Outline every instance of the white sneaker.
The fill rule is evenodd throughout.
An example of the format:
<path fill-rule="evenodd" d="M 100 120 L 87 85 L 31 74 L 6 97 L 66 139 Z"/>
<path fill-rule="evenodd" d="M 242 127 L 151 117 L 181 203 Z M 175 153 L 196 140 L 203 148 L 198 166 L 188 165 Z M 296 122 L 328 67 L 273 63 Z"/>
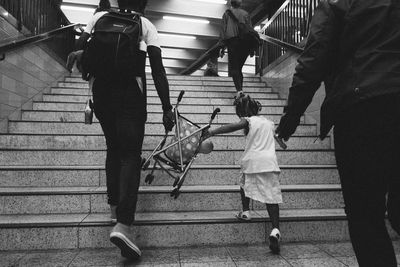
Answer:
<path fill-rule="evenodd" d="M 238 212 L 235 216 L 237 219 L 247 221 L 251 220 L 251 218 L 250 211 L 242 211 Z"/>
<path fill-rule="evenodd" d="M 271 231 L 269 238 L 269 243 L 270 241 L 269 247 L 273 254 L 279 254 L 280 251 L 280 247 L 279 242 L 280 244 L 281 235 L 279 229 L 275 228 Z"/>
<path fill-rule="evenodd" d="M 121 255 L 126 258 L 132 259 L 136 259 L 140 257 L 141 253 L 140 249 L 127 237 L 130 235 L 130 228 L 128 225 L 120 224 L 122 223 L 117 223 L 114 227 L 110 234 L 110 241 L 118 247 L 121 251 Z"/>

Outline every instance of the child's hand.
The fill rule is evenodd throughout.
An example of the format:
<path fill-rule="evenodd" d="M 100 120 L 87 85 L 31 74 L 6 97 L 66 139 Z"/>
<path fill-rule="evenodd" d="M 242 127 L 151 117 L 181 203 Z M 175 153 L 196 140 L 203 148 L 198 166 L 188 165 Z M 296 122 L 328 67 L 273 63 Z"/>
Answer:
<path fill-rule="evenodd" d="M 206 130 L 204 130 L 202 136 L 202 141 L 203 141 L 211 137 L 212 135 L 208 129 Z"/>

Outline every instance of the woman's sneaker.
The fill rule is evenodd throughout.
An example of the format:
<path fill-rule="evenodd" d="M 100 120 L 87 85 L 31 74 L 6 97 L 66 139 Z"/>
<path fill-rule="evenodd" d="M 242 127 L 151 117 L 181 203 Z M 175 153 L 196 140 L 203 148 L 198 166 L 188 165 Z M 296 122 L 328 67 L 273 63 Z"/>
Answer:
<path fill-rule="evenodd" d="M 121 255 L 126 258 L 131 259 L 137 259 L 141 256 L 141 252 L 139 248 L 129 239 L 130 231 L 130 226 L 119 223 L 117 223 L 112 230 L 110 234 L 110 241 L 118 247 L 121 251 Z"/>
<path fill-rule="evenodd" d="M 279 254 L 280 250 L 280 245 L 279 245 L 281 237 L 280 231 L 276 228 L 274 228 L 271 232 L 271 233 L 269 237 L 269 247 L 273 254 Z"/>
<path fill-rule="evenodd" d="M 242 211 L 238 212 L 235 216 L 236 218 L 240 220 L 247 221 L 251 220 L 250 211 Z"/>

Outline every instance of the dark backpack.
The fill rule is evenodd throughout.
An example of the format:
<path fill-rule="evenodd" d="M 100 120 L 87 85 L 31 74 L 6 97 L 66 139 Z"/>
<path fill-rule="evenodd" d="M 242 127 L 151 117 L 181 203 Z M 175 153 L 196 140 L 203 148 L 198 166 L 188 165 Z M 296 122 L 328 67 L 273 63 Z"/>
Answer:
<path fill-rule="evenodd" d="M 90 76 L 107 78 L 124 77 L 128 77 L 136 74 L 135 63 L 137 56 L 138 58 L 140 37 L 142 34 L 142 27 L 139 13 L 133 13 L 109 12 L 98 19 L 94 27 L 91 38 L 85 47 L 82 59 L 82 66 L 84 71 Z"/>

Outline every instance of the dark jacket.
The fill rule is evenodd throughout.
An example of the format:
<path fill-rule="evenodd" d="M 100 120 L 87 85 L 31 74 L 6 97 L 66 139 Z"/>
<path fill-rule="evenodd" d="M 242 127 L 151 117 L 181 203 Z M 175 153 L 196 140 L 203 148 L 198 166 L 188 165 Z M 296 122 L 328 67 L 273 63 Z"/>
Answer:
<path fill-rule="evenodd" d="M 381 95 L 391 94 L 400 92 L 400 0 L 322 0 L 316 10 L 311 23 L 310 31 L 304 51 L 299 57 L 289 94 L 288 103 L 285 109 L 286 115 L 293 117 L 302 115 L 312 100 L 314 94 L 319 87 L 322 81 L 325 83 L 326 97 L 321 108 L 321 139 L 325 137 L 338 118 L 347 114 L 356 103 Z"/>
<path fill-rule="evenodd" d="M 224 12 L 222 19 L 222 25 L 220 33 L 220 43 L 221 43 L 225 44 L 228 39 L 235 37 L 239 35 L 238 26 L 236 22 L 228 15 L 227 11 Z M 229 9 L 238 20 L 239 22 L 247 24 L 251 27 L 251 22 L 249 14 L 244 10 L 240 8 L 233 8 Z"/>

